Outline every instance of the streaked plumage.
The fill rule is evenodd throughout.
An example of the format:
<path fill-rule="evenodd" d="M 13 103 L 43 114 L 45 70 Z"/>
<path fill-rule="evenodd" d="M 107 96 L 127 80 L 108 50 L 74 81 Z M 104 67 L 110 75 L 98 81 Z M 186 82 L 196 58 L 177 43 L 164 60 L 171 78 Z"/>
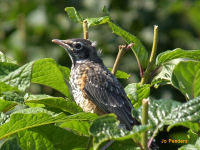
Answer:
<path fill-rule="evenodd" d="M 72 65 L 70 77 L 70 83 L 72 88 L 72 92 L 75 100 L 78 105 L 86 112 L 93 112 L 101 115 L 105 113 L 112 113 L 116 114 L 121 123 L 125 125 L 127 129 L 131 130 L 133 125 L 138 124 L 137 120 L 132 117 L 131 112 L 133 107 L 125 92 L 123 88 L 119 82 L 115 77 L 105 66 L 102 61 L 98 56 L 95 46 L 89 40 L 81 39 L 72 39 L 68 40 L 53 40 L 53 42 L 58 44 L 65 48 L 69 55 L 72 61 Z"/>

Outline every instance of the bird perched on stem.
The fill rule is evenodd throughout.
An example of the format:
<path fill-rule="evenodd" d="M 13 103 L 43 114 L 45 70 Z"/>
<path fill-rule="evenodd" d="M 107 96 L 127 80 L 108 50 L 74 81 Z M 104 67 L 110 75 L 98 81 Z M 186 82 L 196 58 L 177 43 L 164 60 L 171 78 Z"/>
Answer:
<path fill-rule="evenodd" d="M 74 98 L 76 102 L 85 112 L 89 112 L 96 113 L 100 115 L 108 113 L 114 113 L 117 117 L 122 125 L 125 125 L 126 129 L 131 130 L 133 125 L 139 124 L 137 120 L 133 118 L 131 114 L 133 107 L 123 88 L 119 82 L 111 72 L 106 68 L 101 59 L 97 54 L 97 51 L 94 43 L 88 40 L 84 39 L 77 39 L 61 40 L 55 39 L 51 41 L 63 47 L 67 52 L 70 58 L 71 58 L 72 64 L 70 76 L 70 84 L 72 88 L 72 93 Z"/>

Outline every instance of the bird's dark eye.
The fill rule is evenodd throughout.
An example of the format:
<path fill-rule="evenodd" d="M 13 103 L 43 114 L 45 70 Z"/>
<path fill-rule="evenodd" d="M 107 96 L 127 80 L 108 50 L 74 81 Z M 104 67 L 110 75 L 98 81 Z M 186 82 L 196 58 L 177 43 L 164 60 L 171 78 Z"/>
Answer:
<path fill-rule="evenodd" d="M 76 43 L 74 46 L 75 49 L 77 50 L 81 50 L 83 48 L 82 43 Z"/>

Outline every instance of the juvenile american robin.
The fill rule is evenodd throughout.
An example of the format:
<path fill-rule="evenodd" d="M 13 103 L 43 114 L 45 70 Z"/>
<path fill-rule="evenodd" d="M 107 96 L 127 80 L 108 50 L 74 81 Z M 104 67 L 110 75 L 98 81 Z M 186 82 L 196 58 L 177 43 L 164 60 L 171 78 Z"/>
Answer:
<path fill-rule="evenodd" d="M 126 129 L 131 130 L 133 125 L 139 124 L 137 120 L 133 118 L 131 114 L 133 107 L 123 88 L 119 82 L 115 77 L 105 66 L 101 58 L 97 55 L 97 51 L 94 43 L 88 40 L 82 39 L 77 39 L 61 40 L 55 39 L 51 41 L 63 47 L 67 52 L 70 58 L 71 58 L 72 64 L 70 76 L 70 84 L 72 89 L 72 93 L 74 98 L 76 102 L 85 112 L 89 112 L 96 113 L 100 115 L 108 113 L 114 113 L 117 117 L 120 122 L 120 124 L 125 125 Z"/>

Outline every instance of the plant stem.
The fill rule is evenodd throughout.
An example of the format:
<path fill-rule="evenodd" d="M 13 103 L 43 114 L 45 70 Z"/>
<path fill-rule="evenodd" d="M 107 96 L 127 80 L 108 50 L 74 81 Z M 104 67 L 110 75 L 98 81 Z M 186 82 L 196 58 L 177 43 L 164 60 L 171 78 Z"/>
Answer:
<path fill-rule="evenodd" d="M 88 39 L 89 38 L 88 29 L 87 20 L 84 20 L 83 23 L 83 33 L 84 39 Z"/>
<path fill-rule="evenodd" d="M 119 49 L 115 62 L 113 66 L 112 73 L 115 75 L 117 71 L 117 68 L 119 64 L 119 62 L 121 58 L 125 53 L 126 51 L 125 52 L 126 45 L 119 45 Z"/>
<path fill-rule="evenodd" d="M 148 105 L 149 99 L 143 99 L 142 104 L 143 108 L 142 106 L 142 125 L 147 125 L 148 123 Z M 147 131 L 146 131 L 142 133 L 142 145 L 144 150 L 147 150 L 147 142 L 148 140 L 147 135 Z"/>
<path fill-rule="evenodd" d="M 142 76 L 141 83 L 142 84 L 143 84 L 147 82 L 150 76 L 150 74 L 152 70 L 155 60 L 156 51 L 157 51 L 158 36 L 158 26 L 156 25 L 154 25 L 154 33 L 153 42 L 152 49 L 148 65 L 143 77 Z"/>
<path fill-rule="evenodd" d="M 119 62 L 121 58 L 121 57 L 135 44 L 131 43 L 130 44 L 126 46 L 127 45 L 119 45 L 119 49 L 115 62 L 113 66 L 112 73 L 115 75 L 117 71 L 117 68 L 119 64 Z"/>

